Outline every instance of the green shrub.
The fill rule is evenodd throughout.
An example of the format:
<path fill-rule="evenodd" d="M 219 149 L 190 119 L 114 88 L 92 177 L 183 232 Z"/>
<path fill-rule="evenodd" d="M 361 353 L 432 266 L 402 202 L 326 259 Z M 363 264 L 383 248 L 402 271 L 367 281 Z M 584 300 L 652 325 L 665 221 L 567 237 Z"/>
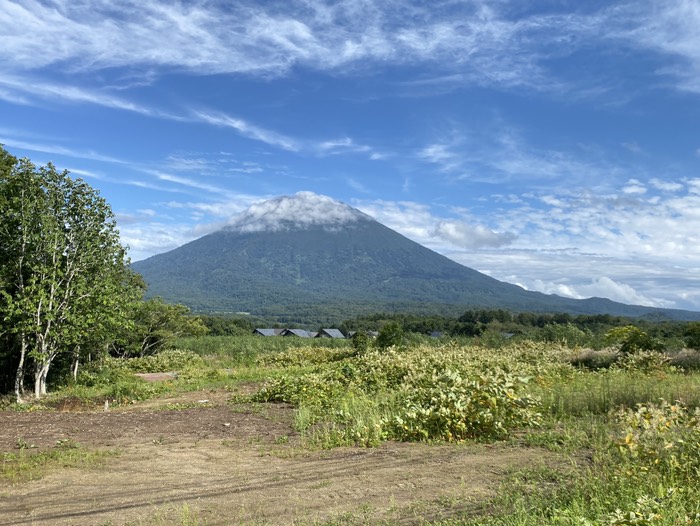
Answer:
<path fill-rule="evenodd" d="M 390 322 L 381 328 L 375 342 L 376 347 L 382 350 L 385 350 L 391 347 L 397 347 L 399 348 L 403 346 L 405 342 L 405 335 L 402 327 L 396 322 Z"/>
<path fill-rule="evenodd" d="M 681 369 L 687 372 L 694 371 L 700 371 L 700 352 L 693 349 L 684 349 L 679 352 L 674 354 L 669 357 L 669 364 L 674 367 Z"/>
<path fill-rule="evenodd" d="M 650 351 L 640 351 L 633 354 L 623 354 L 619 361 L 615 365 L 615 366 L 628 371 L 637 371 L 647 373 L 671 372 L 673 370 L 671 366 L 669 357 L 661 353 Z"/>
<path fill-rule="evenodd" d="M 571 323 L 565 324 L 548 324 L 541 328 L 534 331 L 534 333 L 539 340 L 558 344 L 573 348 L 589 344 L 592 338 L 590 331 L 586 332 L 583 331 Z"/>
<path fill-rule="evenodd" d="M 605 336 L 608 343 L 615 343 L 619 344 L 619 351 L 623 354 L 631 354 L 642 351 L 662 351 L 664 347 L 663 343 L 656 339 L 650 336 L 639 328 L 632 325 L 621 327 L 616 327 L 608 331 Z"/>
<path fill-rule="evenodd" d="M 659 404 L 638 404 L 635 409 L 625 410 L 619 413 L 618 418 L 623 428 L 617 449 L 623 460 L 627 462 L 635 471 L 628 476 L 646 477 L 650 473 L 658 474 L 677 483 L 696 484 L 700 483 L 700 408 L 691 411 L 684 404 L 678 403 L 671 404 L 662 399 Z"/>
<path fill-rule="evenodd" d="M 353 349 L 347 348 L 305 347 L 299 347 L 278 353 L 263 355 L 254 360 L 257 365 L 283 367 L 315 365 L 336 362 L 344 359 L 354 354 Z"/>
<path fill-rule="evenodd" d="M 368 334 L 365 330 L 358 330 L 352 335 L 351 340 L 353 349 L 358 353 L 365 353 L 368 349 L 371 343 L 371 340 Z"/>
<path fill-rule="evenodd" d="M 595 371 L 596 370 L 607 369 L 614 365 L 618 359 L 619 356 L 617 352 L 609 349 L 605 349 L 597 351 L 590 349 L 585 349 L 571 359 L 571 364 L 575 367 L 579 367 Z"/>
<path fill-rule="evenodd" d="M 324 408 L 331 407 L 334 401 L 340 397 L 346 390 L 347 382 L 339 371 L 335 369 L 326 369 L 300 375 L 287 374 L 268 381 L 262 389 L 252 397 L 252 401 L 266 402 L 273 401 L 290 403 L 298 406 L 303 403 Z"/>
<path fill-rule="evenodd" d="M 124 360 L 122 366 L 135 373 L 152 373 L 159 372 L 178 371 L 190 367 L 199 367 L 204 368 L 206 365 L 202 357 L 191 351 L 173 349 L 162 351 L 158 354 Z"/>
<path fill-rule="evenodd" d="M 394 416 L 392 431 L 395 437 L 404 440 L 427 440 L 436 439 L 448 441 L 457 441 L 476 438 L 496 439 L 505 437 L 515 427 L 537 425 L 540 415 L 534 410 L 537 406 L 536 400 L 519 392 L 522 387 L 527 384 L 528 379 L 514 377 L 500 371 L 485 375 L 466 377 L 456 371 L 445 369 L 408 377 L 400 392 L 400 412 Z"/>
<path fill-rule="evenodd" d="M 685 342 L 688 347 L 696 350 L 700 350 L 700 322 L 690 322 L 685 328 L 684 332 Z"/>

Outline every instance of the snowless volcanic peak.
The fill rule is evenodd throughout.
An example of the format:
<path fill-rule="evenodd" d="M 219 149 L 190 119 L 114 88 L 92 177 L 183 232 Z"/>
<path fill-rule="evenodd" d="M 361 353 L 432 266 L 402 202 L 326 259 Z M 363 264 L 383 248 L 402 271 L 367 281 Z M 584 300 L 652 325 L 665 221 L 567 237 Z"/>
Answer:
<path fill-rule="evenodd" d="M 225 229 L 241 233 L 246 233 L 267 231 L 272 232 L 305 229 L 318 226 L 331 230 L 336 230 L 349 223 L 364 220 L 372 220 L 369 216 L 345 204 L 325 196 L 316 194 L 312 192 L 300 192 L 292 196 L 285 196 L 254 204 L 236 218 Z"/>

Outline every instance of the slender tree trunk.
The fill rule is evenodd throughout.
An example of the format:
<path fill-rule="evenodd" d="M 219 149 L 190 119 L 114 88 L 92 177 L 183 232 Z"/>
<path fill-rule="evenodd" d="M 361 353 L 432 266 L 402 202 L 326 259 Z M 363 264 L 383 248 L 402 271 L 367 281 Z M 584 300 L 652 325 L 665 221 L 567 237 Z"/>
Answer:
<path fill-rule="evenodd" d="M 42 353 L 43 359 L 35 362 L 34 377 L 34 395 L 36 399 L 38 399 L 47 394 L 47 383 L 46 383 L 49 370 L 52 362 L 56 355 L 56 352 L 45 350 Z"/>
<path fill-rule="evenodd" d="M 22 403 L 24 402 L 23 398 L 25 393 L 24 386 L 25 361 L 27 350 L 27 341 L 23 333 L 20 337 L 20 358 L 16 373 L 14 390 L 17 403 Z"/>
<path fill-rule="evenodd" d="M 50 366 L 50 361 L 45 363 L 37 364 L 35 371 L 34 378 L 34 395 L 36 399 L 39 399 L 47 393 L 46 381 L 48 373 Z"/>
<path fill-rule="evenodd" d="M 80 345 L 76 345 L 74 349 L 72 362 L 71 367 L 71 376 L 74 382 L 77 382 L 77 378 L 80 360 Z"/>
<path fill-rule="evenodd" d="M 42 386 L 41 381 L 42 368 L 43 366 L 38 363 L 35 364 L 34 379 L 34 399 L 40 399 L 41 397 Z"/>

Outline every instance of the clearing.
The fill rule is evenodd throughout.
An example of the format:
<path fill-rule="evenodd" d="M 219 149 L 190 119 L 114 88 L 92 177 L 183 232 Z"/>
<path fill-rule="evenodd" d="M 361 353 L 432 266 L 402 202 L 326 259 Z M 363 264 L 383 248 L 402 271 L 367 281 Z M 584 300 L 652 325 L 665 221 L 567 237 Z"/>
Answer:
<path fill-rule="evenodd" d="M 375 449 L 340 448 L 327 451 L 303 449 L 292 426 L 293 408 L 284 404 L 238 405 L 229 403 L 230 391 L 191 392 L 172 398 L 155 400 L 123 408 L 89 410 L 67 403 L 52 412 L 0 412 L 0 452 L 18 454 L 18 444 L 26 456 L 64 444 L 79 444 L 81 449 L 112 451 L 96 468 L 53 468 L 42 479 L 14 484 L 0 482 L 0 525 L 48 525 L 277 524 L 319 524 L 334 521 L 346 524 L 414 524 L 459 514 L 480 512 L 506 473 L 514 469 L 556 463 L 554 455 L 541 449 L 503 445 L 431 445 L 388 442 Z"/>

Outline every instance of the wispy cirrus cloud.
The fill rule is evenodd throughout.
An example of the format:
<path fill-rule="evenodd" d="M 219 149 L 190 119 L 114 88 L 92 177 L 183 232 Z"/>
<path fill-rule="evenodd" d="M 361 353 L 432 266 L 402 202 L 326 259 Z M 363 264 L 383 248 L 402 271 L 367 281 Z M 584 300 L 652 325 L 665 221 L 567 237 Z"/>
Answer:
<path fill-rule="evenodd" d="M 217 126 L 232 128 L 244 136 L 271 145 L 276 146 L 289 151 L 298 151 L 301 147 L 297 140 L 275 132 L 259 127 L 239 118 L 233 117 L 221 112 L 215 112 L 195 111 L 193 114 L 193 119 Z"/>
<path fill-rule="evenodd" d="M 318 149 L 322 154 L 333 155 L 344 152 L 360 152 L 364 153 L 369 152 L 372 150 L 370 146 L 358 144 L 350 137 L 345 137 L 340 139 L 324 141 L 318 144 Z"/>
<path fill-rule="evenodd" d="M 425 64 L 436 73 L 433 77 L 412 79 L 416 82 L 439 82 L 548 91 L 567 89 L 568 80 L 554 76 L 547 63 L 554 58 L 565 57 L 594 43 L 615 39 L 638 49 L 650 50 L 675 58 L 691 68 L 670 67 L 668 71 L 680 78 L 689 89 L 696 85 L 700 71 L 696 26 L 700 17 L 693 0 L 626 2 L 606 8 L 571 11 L 519 11 L 509 4 L 480 1 L 422 3 L 387 1 L 383 2 L 344 0 L 330 4 L 319 0 L 293 1 L 272 5 L 254 2 L 181 4 L 155 0 L 109 4 L 96 0 L 77 2 L 57 0 L 49 4 L 33 0 L 11 0 L 0 9 L 0 32 L 4 37 L 0 58 L 5 70 L 30 72 L 56 67 L 75 72 L 106 70 L 116 68 L 166 72 L 176 70 L 202 75 L 233 74 L 281 76 L 298 66 L 330 71 L 370 69 L 379 64 Z"/>
<path fill-rule="evenodd" d="M 319 1 L 296 2 L 270 7 L 251 2 L 224 5 L 214 2 L 190 5 L 154 1 L 109 5 L 96 1 L 77 3 L 58 0 L 49 5 L 32 0 L 15 0 L 0 12 L 0 28 L 5 37 L 4 57 L 19 70 L 33 70 L 59 64 L 74 70 L 94 70 L 119 67 L 150 66 L 187 70 L 202 74 L 233 73 L 281 75 L 297 64 L 326 69 L 377 61 L 407 62 L 430 61 L 449 56 L 456 62 L 483 69 L 486 56 L 499 56 L 525 32 L 539 29 L 542 23 L 540 16 L 516 23 L 502 18 L 495 11 L 478 2 L 436 4 L 432 10 L 418 3 L 370 2 L 340 1 L 332 5 Z M 511 59 L 492 78 L 513 74 L 515 59 Z M 58 40 L 62 46 L 45 46 Z"/>
<path fill-rule="evenodd" d="M 420 159 L 432 164 L 438 165 L 441 171 L 449 173 L 462 168 L 468 162 L 468 158 L 464 154 L 458 150 L 458 146 L 453 143 L 432 143 L 419 150 L 416 155 Z"/>
<path fill-rule="evenodd" d="M 370 160 L 375 161 L 380 161 L 390 159 L 392 155 L 384 151 L 378 151 L 375 147 L 365 144 L 358 143 L 352 138 L 347 136 L 340 139 L 322 141 L 308 142 L 307 147 L 310 151 L 320 156 L 344 155 L 355 154 L 361 154 Z"/>
<path fill-rule="evenodd" d="M 674 0 L 663 2 L 628 2 L 621 5 L 609 8 L 607 17 L 612 23 L 608 24 L 609 29 L 607 37 L 624 41 L 633 48 L 653 52 L 665 59 L 665 64 L 657 69 L 657 73 L 677 80 L 676 86 L 680 89 L 700 93 L 700 34 L 697 30 L 700 25 L 700 7 L 695 0 Z"/>
<path fill-rule="evenodd" d="M 122 97 L 118 97 L 100 90 L 74 86 L 70 84 L 44 81 L 31 76 L 25 77 L 19 77 L 4 75 L 0 69 L 0 97 L 10 102 L 32 105 L 36 105 L 43 101 L 47 102 L 58 101 L 65 103 L 79 103 L 92 104 L 104 107 L 131 112 L 153 117 L 166 118 L 172 120 L 183 120 L 183 118 L 158 109 L 141 105 Z"/>
<path fill-rule="evenodd" d="M 414 157 L 437 168 L 449 180 L 467 180 L 475 182 L 498 183 L 513 182 L 522 183 L 526 181 L 536 184 L 563 184 L 570 186 L 584 181 L 589 184 L 597 182 L 605 182 L 625 177 L 627 173 L 622 164 L 608 160 L 604 154 L 588 150 L 580 151 L 577 144 L 568 150 L 539 147 L 531 144 L 524 138 L 525 134 L 511 126 L 500 122 L 482 127 L 479 131 L 466 129 L 461 131 L 453 130 L 447 139 L 435 141 L 415 151 Z"/>
<path fill-rule="evenodd" d="M 0 144 L 4 144 L 8 146 L 19 148 L 26 150 L 44 153 L 60 155 L 72 158 L 100 161 L 125 165 L 126 161 L 110 156 L 88 150 L 79 150 L 66 147 L 56 144 L 43 143 L 19 139 L 9 136 L 4 137 L 0 137 Z"/>
<path fill-rule="evenodd" d="M 255 174 L 263 172 L 264 168 L 258 162 L 244 161 L 240 161 L 229 154 L 213 153 L 202 152 L 198 153 L 180 152 L 168 156 L 164 161 L 164 165 L 167 169 L 179 172 L 188 172 L 200 175 L 215 176 L 222 176 L 230 174 Z"/>

